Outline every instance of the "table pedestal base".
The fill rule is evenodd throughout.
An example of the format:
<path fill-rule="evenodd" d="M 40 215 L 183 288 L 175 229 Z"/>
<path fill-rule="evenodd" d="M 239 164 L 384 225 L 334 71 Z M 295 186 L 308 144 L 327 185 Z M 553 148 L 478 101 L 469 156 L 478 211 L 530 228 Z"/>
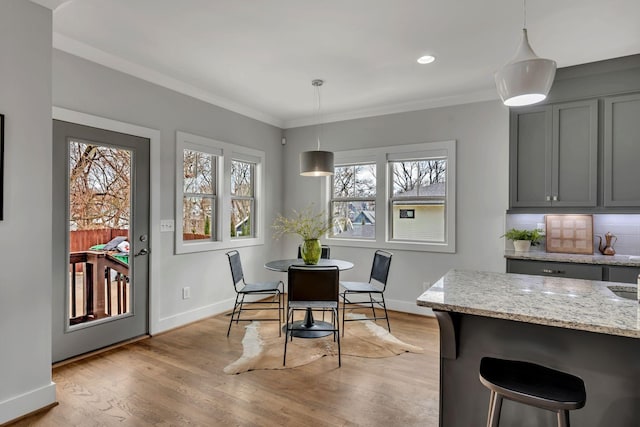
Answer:
<path fill-rule="evenodd" d="M 304 338 L 318 338 L 330 335 L 334 332 L 326 329 L 332 329 L 333 327 L 332 323 L 321 321 L 314 321 L 312 311 L 312 310 L 308 308 L 304 320 L 292 322 L 292 328 L 291 335 L 295 337 Z M 286 325 L 282 328 L 286 335 Z"/>

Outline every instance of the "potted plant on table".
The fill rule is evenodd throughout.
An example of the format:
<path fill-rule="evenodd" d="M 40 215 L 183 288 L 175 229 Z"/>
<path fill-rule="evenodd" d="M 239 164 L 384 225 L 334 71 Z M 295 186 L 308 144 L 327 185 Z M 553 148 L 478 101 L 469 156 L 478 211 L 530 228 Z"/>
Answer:
<path fill-rule="evenodd" d="M 303 240 L 301 247 L 301 255 L 304 262 L 311 265 L 317 264 L 321 254 L 321 244 L 319 239 L 331 229 L 331 224 L 323 212 L 315 212 L 312 204 L 300 211 L 293 210 L 293 214 L 289 217 L 278 215 L 272 226 L 275 231 L 274 237 L 278 238 L 285 234 L 297 234 L 301 236 Z"/>
<path fill-rule="evenodd" d="M 543 237 L 539 229 L 530 230 L 522 229 L 518 229 L 512 228 L 505 233 L 502 237 L 512 240 L 514 245 L 515 251 L 522 252 L 529 251 L 531 245 L 535 246 L 541 241 Z"/>

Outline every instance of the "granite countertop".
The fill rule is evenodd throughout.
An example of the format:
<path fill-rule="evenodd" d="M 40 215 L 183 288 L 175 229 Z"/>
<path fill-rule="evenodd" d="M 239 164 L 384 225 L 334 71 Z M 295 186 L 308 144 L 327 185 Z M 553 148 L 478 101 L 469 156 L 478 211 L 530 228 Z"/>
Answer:
<path fill-rule="evenodd" d="M 543 261 L 577 263 L 584 264 L 612 265 L 640 267 L 640 256 L 620 255 L 607 256 L 599 254 L 588 255 L 578 254 L 556 253 L 551 253 L 540 251 L 517 252 L 512 250 L 506 250 L 504 254 L 504 258 L 513 259 Z"/>
<path fill-rule="evenodd" d="M 606 334 L 640 338 L 640 304 L 635 300 L 625 299 L 617 296 L 606 287 L 611 286 L 630 288 L 636 287 L 631 284 L 504 273 L 451 270 L 417 299 L 417 304 L 434 309 L 531 323 Z"/>

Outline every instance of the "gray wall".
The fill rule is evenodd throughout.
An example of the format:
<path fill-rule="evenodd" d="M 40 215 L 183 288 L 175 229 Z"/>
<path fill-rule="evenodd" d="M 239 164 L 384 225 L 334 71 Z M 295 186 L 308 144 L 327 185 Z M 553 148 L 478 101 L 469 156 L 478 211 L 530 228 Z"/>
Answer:
<path fill-rule="evenodd" d="M 24 0 L 3 0 L 0 5 L 0 113 L 5 115 L 4 221 L 0 221 L 0 368 L 0 424 L 55 401 L 55 387 L 51 381 L 51 252 L 52 248 L 51 211 L 51 47 L 52 40 L 51 11 Z"/>
<path fill-rule="evenodd" d="M 504 244 L 499 237 L 503 234 L 505 211 L 508 205 L 508 110 L 497 101 L 492 101 L 325 124 L 320 127 L 322 149 L 336 151 L 455 139 L 457 143 L 457 238 L 455 254 L 394 250 L 388 293 L 389 305 L 403 311 L 421 312 L 414 301 L 423 291 L 425 282 L 431 284 L 451 268 L 474 269 L 503 272 L 505 268 L 503 256 Z M 298 209 L 310 203 L 320 201 L 320 178 L 298 176 L 298 157 L 300 152 L 315 149 L 316 127 L 311 126 L 285 130 L 287 141 L 284 160 L 285 167 L 285 210 Z M 345 280 L 368 277 L 374 250 L 369 249 L 340 247 L 336 246 L 331 249 L 332 257 L 354 260 L 356 268 L 341 275 Z M 297 241 L 290 239 L 285 242 L 285 253 L 294 253 Z"/>
<path fill-rule="evenodd" d="M 268 190 L 266 200 L 266 224 L 270 225 L 278 212 L 282 210 L 282 159 L 281 130 L 277 128 L 158 86 L 54 49 L 53 56 L 53 102 L 55 106 L 159 130 L 161 135 L 160 164 L 151 166 L 160 168 L 160 192 L 151 196 L 160 198 L 160 219 L 175 219 L 175 131 L 179 130 L 227 142 L 262 150 L 266 153 L 266 173 Z M 174 255 L 174 233 L 160 233 L 160 242 L 152 242 L 152 251 L 156 256 L 160 251 L 158 273 L 151 286 L 154 296 L 150 322 L 153 332 L 159 332 L 231 308 L 234 295 L 225 251 L 202 252 L 194 254 Z M 270 274 L 263 268 L 264 262 L 280 254 L 280 244 L 271 238 L 271 230 L 268 226 L 264 245 L 239 249 L 245 265 L 245 275 L 249 278 L 276 276 L 274 272 Z M 182 300 L 183 286 L 191 286 L 191 299 Z M 65 281 L 64 272 L 56 272 L 55 281 Z M 150 227 L 159 227 L 158 223 Z"/>

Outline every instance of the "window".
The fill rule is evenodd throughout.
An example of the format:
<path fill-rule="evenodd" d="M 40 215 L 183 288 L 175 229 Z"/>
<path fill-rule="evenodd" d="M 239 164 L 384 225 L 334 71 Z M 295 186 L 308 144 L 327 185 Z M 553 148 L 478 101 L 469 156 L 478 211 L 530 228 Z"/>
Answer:
<path fill-rule="evenodd" d="M 333 225 L 332 236 L 340 238 L 375 239 L 376 218 L 375 214 L 376 196 L 376 163 L 367 164 L 354 164 L 337 166 L 334 171 L 330 211 L 332 215 Z"/>
<path fill-rule="evenodd" d="M 392 185 L 390 201 L 391 208 L 390 233 L 391 240 L 445 243 L 446 207 L 446 159 L 439 158 L 389 162 L 389 172 L 392 178 Z"/>
<path fill-rule="evenodd" d="M 254 236 L 253 224 L 254 202 L 254 176 L 255 164 L 236 160 L 231 160 L 231 238 L 245 238 Z"/>
<path fill-rule="evenodd" d="M 394 146 L 334 153 L 336 165 L 333 178 L 328 178 L 323 193 L 334 223 L 333 231 L 329 239 L 332 245 L 442 252 L 455 252 L 455 141 L 439 142 Z"/>
<path fill-rule="evenodd" d="M 263 221 L 263 214 L 261 207 L 264 181 L 263 177 L 264 152 L 182 132 L 176 132 L 177 183 L 176 188 L 176 253 L 187 253 L 260 244 L 264 244 Z"/>
<path fill-rule="evenodd" d="M 183 150 L 183 165 L 182 230 L 183 240 L 215 240 L 215 230 L 212 230 L 212 223 L 215 229 L 215 224 L 217 184 L 215 177 L 217 156 L 208 153 L 187 148 Z"/>

